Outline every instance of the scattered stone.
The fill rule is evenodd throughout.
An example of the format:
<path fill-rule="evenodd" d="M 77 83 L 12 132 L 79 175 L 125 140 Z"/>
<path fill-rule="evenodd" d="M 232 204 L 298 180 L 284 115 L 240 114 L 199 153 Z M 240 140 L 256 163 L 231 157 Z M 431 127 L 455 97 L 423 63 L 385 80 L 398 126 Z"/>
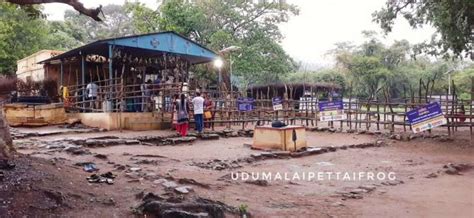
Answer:
<path fill-rule="evenodd" d="M 138 179 L 135 179 L 127 180 L 128 183 L 137 183 L 141 181 L 141 180 L 137 178 Z"/>
<path fill-rule="evenodd" d="M 349 129 L 345 131 L 348 133 L 354 133 L 357 131 L 353 129 Z"/>
<path fill-rule="evenodd" d="M 154 158 L 167 158 L 167 157 L 160 155 L 144 154 L 138 154 L 140 155 L 135 155 L 132 157 L 139 157 Z"/>
<path fill-rule="evenodd" d="M 221 137 L 217 134 L 203 134 L 200 136 L 202 140 L 215 140 L 220 138 Z"/>
<path fill-rule="evenodd" d="M 378 147 L 380 147 L 386 145 L 386 144 L 384 140 L 378 140 L 375 142 L 375 146 Z"/>
<path fill-rule="evenodd" d="M 365 190 L 367 192 L 371 192 L 375 190 L 376 188 L 375 186 L 371 185 L 364 185 L 360 186 L 357 188 Z"/>
<path fill-rule="evenodd" d="M 217 171 L 228 169 L 232 169 L 239 168 L 242 166 L 238 163 L 241 162 L 247 161 L 241 158 L 240 161 L 230 160 L 223 160 L 215 159 L 207 162 L 202 162 L 196 163 L 196 162 L 191 165 L 197 166 L 201 168 L 208 169 L 219 170 Z"/>
<path fill-rule="evenodd" d="M 141 168 L 137 167 L 133 167 L 129 169 L 131 172 L 136 172 L 141 171 Z"/>
<path fill-rule="evenodd" d="M 327 127 L 318 127 L 317 126 L 316 131 L 322 132 L 327 131 L 330 129 Z"/>
<path fill-rule="evenodd" d="M 147 178 L 153 178 L 157 176 L 157 174 L 156 173 L 150 172 L 151 173 L 146 173 L 145 176 Z"/>
<path fill-rule="evenodd" d="M 446 174 L 453 175 L 460 175 L 459 171 L 455 168 L 453 167 L 448 167 L 445 171 Z"/>
<path fill-rule="evenodd" d="M 335 202 L 331 205 L 337 207 L 341 206 L 345 206 L 343 203 L 339 202 Z"/>
<path fill-rule="evenodd" d="M 244 143 L 243 145 L 244 147 L 251 148 L 252 146 L 252 144 Z"/>
<path fill-rule="evenodd" d="M 403 184 L 404 182 L 401 180 L 389 180 L 391 181 L 387 181 L 380 183 L 383 185 L 390 186 L 394 186 L 399 184 Z"/>
<path fill-rule="evenodd" d="M 211 168 L 214 170 L 219 170 L 217 171 L 222 170 L 226 169 L 225 168 L 224 166 L 220 165 L 215 165 L 215 166 Z"/>
<path fill-rule="evenodd" d="M 366 132 L 366 130 L 360 130 L 356 133 L 359 134 L 365 134 Z"/>
<path fill-rule="evenodd" d="M 424 177 L 427 178 L 435 178 L 439 176 L 435 173 L 431 173 L 426 176 Z"/>
<path fill-rule="evenodd" d="M 239 136 L 238 132 L 232 131 L 229 136 L 232 137 L 238 137 Z"/>
<path fill-rule="evenodd" d="M 335 164 L 328 162 L 327 162 L 317 162 L 316 164 L 320 166 L 331 166 Z"/>
<path fill-rule="evenodd" d="M 408 138 L 408 140 L 413 140 L 419 137 L 418 135 L 414 134 L 410 134 Z"/>
<path fill-rule="evenodd" d="M 398 134 L 393 134 L 388 138 L 400 141 L 403 139 L 402 135 Z"/>
<path fill-rule="evenodd" d="M 135 164 L 149 164 L 156 165 L 158 164 L 157 160 L 153 160 L 144 159 L 137 161 L 136 160 Z"/>
<path fill-rule="evenodd" d="M 104 200 L 101 202 L 105 205 L 109 205 L 111 206 L 115 205 L 115 202 L 113 198 L 109 198 Z"/>
<path fill-rule="evenodd" d="M 300 185 L 300 184 L 294 181 L 290 180 L 289 183 L 289 184 L 294 185 Z"/>
<path fill-rule="evenodd" d="M 65 148 L 65 145 L 53 144 L 49 144 L 51 145 L 47 145 L 46 148 L 49 149 L 60 149 Z"/>
<path fill-rule="evenodd" d="M 354 193 L 348 192 L 350 193 L 343 193 L 341 196 L 343 197 L 342 200 L 346 200 L 347 198 L 354 199 L 361 199 L 364 197 L 359 193 Z"/>
<path fill-rule="evenodd" d="M 166 188 L 176 188 L 178 186 L 175 182 L 171 181 L 167 181 L 162 183 L 161 182 L 162 186 L 164 186 Z"/>
<path fill-rule="evenodd" d="M 180 178 L 179 180 L 178 178 L 178 183 L 183 184 L 189 184 L 199 186 L 205 188 L 210 188 L 210 185 L 201 183 L 196 181 L 197 180 L 185 178 Z"/>
<path fill-rule="evenodd" d="M 69 146 L 62 150 L 69 153 L 70 153 L 74 155 L 81 155 L 90 154 L 91 152 L 87 149 L 83 148 L 82 146 L 78 146 L 74 145 L 75 146 Z"/>
<path fill-rule="evenodd" d="M 449 163 L 446 165 L 442 167 L 446 169 L 445 172 L 446 173 L 452 175 L 458 175 L 462 174 L 460 172 L 468 170 L 472 168 L 474 166 L 467 164 L 457 164 Z"/>
<path fill-rule="evenodd" d="M 93 156 L 100 159 L 105 159 L 103 160 L 107 159 L 107 156 L 103 154 L 97 154 Z"/>
<path fill-rule="evenodd" d="M 188 186 L 183 186 L 179 187 L 176 187 L 174 190 L 179 193 L 183 194 L 187 194 L 192 191 L 193 191 L 192 187 Z"/>
<path fill-rule="evenodd" d="M 245 181 L 245 183 L 254 184 L 254 185 L 263 186 L 269 186 L 269 182 L 267 180 L 263 180 L 259 179 L 261 180 L 249 180 Z"/>
<path fill-rule="evenodd" d="M 439 136 L 439 138 L 437 140 L 441 142 L 449 142 L 454 141 L 454 139 L 448 136 Z"/>
<path fill-rule="evenodd" d="M 154 180 L 153 183 L 156 184 L 161 184 L 167 182 L 168 180 L 162 178 L 160 179 Z"/>
<path fill-rule="evenodd" d="M 171 144 L 173 145 L 183 143 L 192 142 L 196 140 L 198 138 L 191 136 L 187 137 L 183 137 L 171 138 L 167 138 L 163 140 L 163 143 L 166 144 Z"/>
<path fill-rule="evenodd" d="M 338 147 L 331 146 L 327 147 L 327 150 L 330 152 L 334 152 L 338 149 L 336 148 Z"/>
<path fill-rule="evenodd" d="M 359 188 L 358 188 L 351 190 L 350 193 L 356 194 L 360 194 L 368 192 L 367 190 Z"/>
<path fill-rule="evenodd" d="M 115 165 L 115 170 L 122 171 L 126 169 L 126 166 L 118 164 L 119 165 Z"/>

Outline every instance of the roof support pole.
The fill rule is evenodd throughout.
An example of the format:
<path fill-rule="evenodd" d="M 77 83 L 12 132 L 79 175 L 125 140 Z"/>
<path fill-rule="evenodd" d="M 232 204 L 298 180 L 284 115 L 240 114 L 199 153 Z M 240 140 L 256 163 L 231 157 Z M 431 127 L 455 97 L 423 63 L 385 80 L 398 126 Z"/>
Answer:
<path fill-rule="evenodd" d="M 60 86 L 63 86 L 63 77 L 64 71 L 63 73 L 64 69 L 63 65 L 63 61 L 61 58 L 60 63 Z"/>
<path fill-rule="evenodd" d="M 44 79 L 45 80 L 47 80 L 49 77 L 48 66 L 49 65 L 45 64 L 44 67 L 45 72 Z"/>
<path fill-rule="evenodd" d="M 109 44 L 108 46 L 108 50 L 109 68 L 109 83 L 108 83 L 110 87 L 109 98 L 112 98 L 113 86 L 112 88 L 113 80 L 113 54 L 112 45 Z"/>
<path fill-rule="evenodd" d="M 82 97 L 82 108 L 86 109 L 85 108 L 85 97 L 86 93 L 85 76 L 85 60 L 84 56 L 81 51 L 81 75 Z"/>

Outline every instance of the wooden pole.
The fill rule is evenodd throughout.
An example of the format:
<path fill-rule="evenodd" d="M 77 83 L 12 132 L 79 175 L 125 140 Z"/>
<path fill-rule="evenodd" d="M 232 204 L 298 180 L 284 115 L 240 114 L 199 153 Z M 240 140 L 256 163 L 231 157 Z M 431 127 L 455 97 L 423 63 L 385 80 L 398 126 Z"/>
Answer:
<path fill-rule="evenodd" d="M 349 96 L 349 104 L 348 113 L 349 129 L 353 130 L 352 129 L 352 83 L 351 81 Z"/>
<path fill-rule="evenodd" d="M 448 116 L 450 115 L 449 110 L 449 91 L 450 90 L 446 89 L 446 115 Z M 448 132 L 448 136 L 451 136 L 451 129 L 450 125 L 449 118 L 445 119 L 447 120 Z"/>
<path fill-rule="evenodd" d="M 472 113 L 472 109 L 473 105 L 472 103 L 474 100 L 474 77 L 471 77 L 471 100 L 468 105 L 469 105 L 469 109 L 470 129 L 470 144 L 472 147 L 473 143 L 473 128 Z"/>

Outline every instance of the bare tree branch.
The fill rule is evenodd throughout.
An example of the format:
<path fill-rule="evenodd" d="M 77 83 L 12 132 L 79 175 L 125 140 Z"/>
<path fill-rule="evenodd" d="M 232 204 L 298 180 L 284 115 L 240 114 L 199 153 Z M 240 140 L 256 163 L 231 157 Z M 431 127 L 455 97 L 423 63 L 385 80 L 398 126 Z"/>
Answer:
<path fill-rule="evenodd" d="M 36 4 L 53 3 L 61 3 L 66 4 L 71 6 L 77 11 L 84 15 L 88 16 L 97 21 L 102 21 L 102 20 L 99 16 L 102 10 L 102 5 L 94 9 L 92 8 L 85 8 L 83 4 L 77 0 L 5 0 L 8 2 L 19 5 L 32 5 Z"/>

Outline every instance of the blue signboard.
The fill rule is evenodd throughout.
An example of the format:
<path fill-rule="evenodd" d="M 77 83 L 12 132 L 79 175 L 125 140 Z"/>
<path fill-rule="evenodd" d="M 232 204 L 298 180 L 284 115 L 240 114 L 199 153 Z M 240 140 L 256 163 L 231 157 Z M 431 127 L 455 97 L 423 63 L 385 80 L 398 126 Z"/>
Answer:
<path fill-rule="evenodd" d="M 335 101 L 320 101 L 318 104 L 320 112 L 321 111 L 339 110 L 343 110 L 343 104 L 342 100 L 337 100 Z"/>
<path fill-rule="evenodd" d="M 318 103 L 320 121 L 332 121 L 341 120 L 345 119 L 344 109 L 342 100 L 336 100 L 334 101 L 322 101 Z"/>
<path fill-rule="evenodd" d="M 441 107 L 438 102 L 434 102 L 424 106 L 407 112 L 407 117 L 412 127 L 413 132 L 416 133 L 431 129 L 443 125 L 447 123 L 447 122 L 442 113 Z"/>
<path fill-rule="evenodd" d="M 255 100 L 252 98 L 238 98 L 237 101 L 238 110 L 241 111 L 252 111 L 254 109 L 254 105 L 253 104 Z"/>
<path fill-rule="evenodd" d="M 273 109 L 276 110 L 283 110 L 283 99 L 282 101 L 281 97 L 273 97 L 272 100 Z"/>

